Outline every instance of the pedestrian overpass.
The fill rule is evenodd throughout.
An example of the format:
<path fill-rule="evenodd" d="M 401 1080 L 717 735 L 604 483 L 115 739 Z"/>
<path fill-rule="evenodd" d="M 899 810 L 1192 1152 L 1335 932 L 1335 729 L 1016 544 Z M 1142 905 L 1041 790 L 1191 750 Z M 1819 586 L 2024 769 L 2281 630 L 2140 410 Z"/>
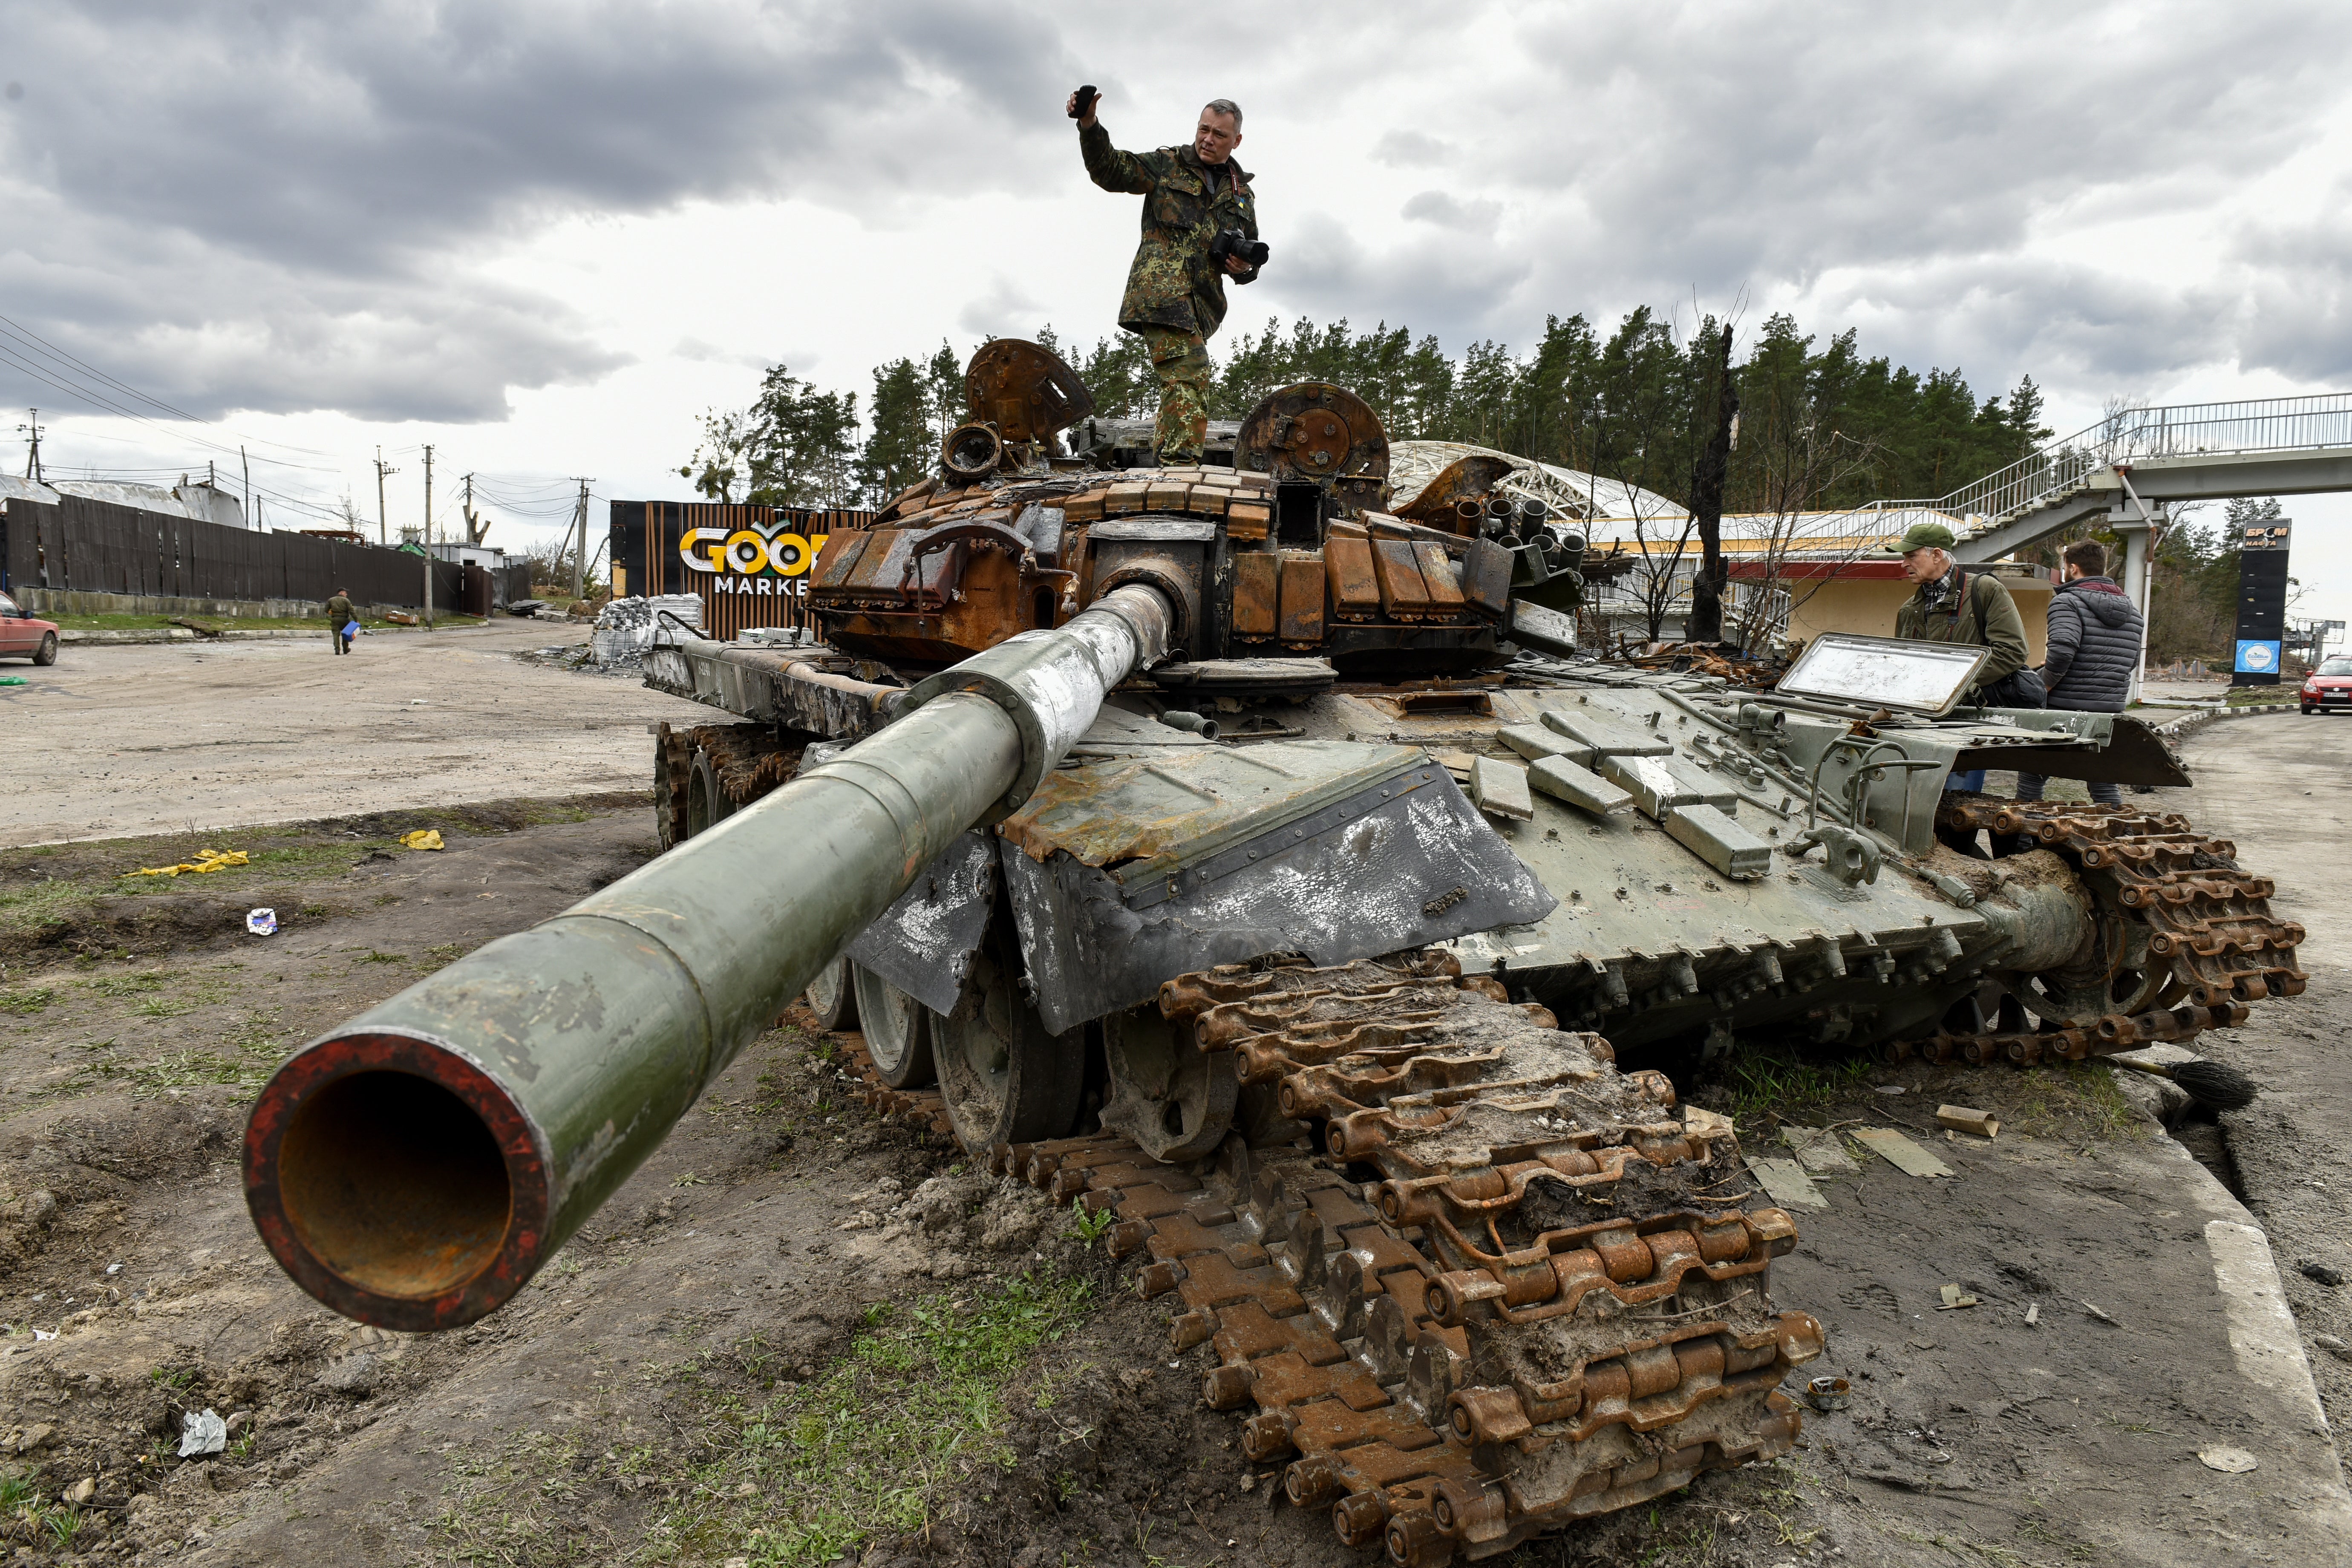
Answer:
<path fill-rule="evenodd" d="M 2326 395 L 2124 409 L 1941 498 L 1876 501 L 1851 514 L 1850 536 L 1900 535 L 1895 514 L 1943 513 L 1951 519 L 1958 541 L 1953 554 L 1963 563 L 1990 563 L 2092 520 L 2125 538 L 2127 584 L 2144 584 L 2149 527 L 2162 524 L 2168 506 L 2188 501 L 2352 490 L 2352 393 Z"/>

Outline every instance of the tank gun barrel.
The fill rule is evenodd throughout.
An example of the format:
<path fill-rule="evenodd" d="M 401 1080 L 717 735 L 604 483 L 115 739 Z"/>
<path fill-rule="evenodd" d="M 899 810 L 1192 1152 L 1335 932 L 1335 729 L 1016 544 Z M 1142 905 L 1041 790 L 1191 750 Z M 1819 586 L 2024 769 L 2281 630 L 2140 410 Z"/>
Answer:
<path fill-rule="evenodd" d="M 494 942 L 303 1047 L 275 1072 L 252 1110 L 243 1150 L 247 1204 L 265 1244 L 302 1289 L 361 1322 L 405 1331 L 457 1328 L 509 1299 L 646 1158 L 714 1078 L 962 832 L 1019 804 L 1088 727 L 1110 689 L 1167 651 L 1171 612 L 1157 590 L 1138 584 L 1113 591 L 1062 626 L 1013 637 L 907 690 L 888 727 L 551 920 Z"/>

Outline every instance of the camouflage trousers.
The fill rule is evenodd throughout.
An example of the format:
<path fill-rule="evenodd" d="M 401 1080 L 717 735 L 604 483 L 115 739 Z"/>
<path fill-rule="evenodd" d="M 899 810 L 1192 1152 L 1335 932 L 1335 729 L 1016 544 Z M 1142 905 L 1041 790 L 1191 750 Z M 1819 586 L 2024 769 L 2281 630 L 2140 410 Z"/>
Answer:
<path fill-rule="evenodd" d="M 1207 434 L 1207 396 L 1212 366 L 1202 334 L 1153 326 L 1142 334 L 1163 392 L 1155 431 L 1155 448 L 1162 465 L 1197 463 L 1202 454 Z"/>

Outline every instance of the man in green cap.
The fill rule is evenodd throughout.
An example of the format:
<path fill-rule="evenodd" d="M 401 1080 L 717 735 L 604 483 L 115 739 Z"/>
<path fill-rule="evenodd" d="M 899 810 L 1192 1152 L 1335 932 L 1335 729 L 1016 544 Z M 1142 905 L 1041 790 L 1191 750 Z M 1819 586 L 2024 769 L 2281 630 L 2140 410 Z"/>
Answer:
<path fill-rule="evenodd" d="M 1066 108 L 1079 125 L 1084 163 L 1092 182 L 1110 192 L 1142 195 L 1141 237 L 1119 309 L 1118 325 L 1143 337 L 1163 392 L 1154 443 L 1161 467 L 1199 463 L 1205 440 L 1211 363 L 1204 341 L 1217 331 L 1226 312 L 1225 279 L 1246 285 L 1258 276 L 1258 268 L 1237 253 L 1215 257 L 1212 244 L 1222 231 L 1237 230 L 1253 245 L 1258 237 L 1251 178 L 1231 156 L 1242 141 L 1242 112 L 1230 100 L 1213 100 L 1202 110 L 1190 144 L 1138 154 L 1118 150 L 1097 118 L 1097 96 L 1082 103 L 1074 92 Z"/>
<path fill-rule="evenodd" d="M 1969 573 L 1949 555 L 1957 538 L 1948 526 L 1934 521 L 1914 523 L 1898 542 L 1886 548 L 1902 556 L 1906 576 L 1917 586 L 1914 595 L 1897 611 L 1895 634 L 1897 637 L 1988 647 L 1992 654 L 1978 673 L 1974 696 L 1980 702 L 1986 691 L 2028 665 L 2028 647 L 2021 618 L 2010 592 L 1989 572 Z M 1983 788 L 1984 769 L 1949 774 L 1947 789 L 1975 792 Z"/>

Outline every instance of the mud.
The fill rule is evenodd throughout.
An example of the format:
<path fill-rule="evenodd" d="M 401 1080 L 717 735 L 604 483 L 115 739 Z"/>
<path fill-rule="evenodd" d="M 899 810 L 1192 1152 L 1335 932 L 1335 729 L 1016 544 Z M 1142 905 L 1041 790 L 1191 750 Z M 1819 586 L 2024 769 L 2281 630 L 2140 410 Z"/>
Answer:
<path fill-rule="evenodd" d="M 849 1100 L 832 1041 L 796 1012 L 740 1058 L 650 1162 L 510 1307 L 451 1336 L 387 1335 L 344 1322 L 297 1293 L 264 1255 L 245 1216 L 236 1156 L 246 1101 L 283 1050 L 491 937 L 547 916 L 652 853 L 649 808 L 575 806 L 445 819 L 442 853 L 370 849 L 406 816 L 284 830 L 271 844 L 321 856 L 126 899 L 161 915 L 131 933 L 109 924 L 10 956 L 0 1014 L 0 1426 L 1 1557 L 47 1563 L 577 1563 L 971 1564 L 1369 1563 L 1279 1497 L 1279 1467 L 1244 1463 L 1237 1422 L 1199 1404 L 1210 1348 L 1170 1353 L 1167 1302 L 1144 1302 L 1069 1212 L 982 1173 L 933 1134 L 877 1121 Z M 1778 1120 L 1904 1127 L 1956 1166 L 1954 1182 L 1921 1182 L 1879 1162 L 1825 1183 L 1832 1208 L 1799 1216 L 1804 1244 L 1775 1271 L 1775 1299 L 1818 1312 L 1857 1396 L 1847 1412 L 1811 1419 L 1806 1450 L 1522 1550 L 1511 1563 L 1706 1564 L 2295 1561 L 2300 1539 L 2264 1535 L 2263 1503 L 2300 1475 L 2268 1416 L 2231 1378 L 2208 1265 L 2188 1249 L 2201 1172 L 2154 1136 L 2093 1068 L 2040 1073 L 1763 1061 L 1688 1089 L 1737 1116 L 1752 1152 L 1779 1154 Z M 1941 1140 L 1931 1117 L 1945 1098 L 1997 1110 L 2017 1129 L 1986 1149 Z M 2265 1456 L 2259 1487 L 2202 1468 L 2190 1455 L 2217 1430 Z M 225 1453 L 182 1460 L 181 1419 L 209 1408 L 233 1425 Z M 172 852 L 152 844 L 77 847 L 89 862 L 38 858 L 79 876 Z M 242 910 L 272 898 L 295 919 L 274 939 L 246 937 Z M 1944 1281 L 1979 1295 L 1972 1311 L 1934 1312 Z"/>

